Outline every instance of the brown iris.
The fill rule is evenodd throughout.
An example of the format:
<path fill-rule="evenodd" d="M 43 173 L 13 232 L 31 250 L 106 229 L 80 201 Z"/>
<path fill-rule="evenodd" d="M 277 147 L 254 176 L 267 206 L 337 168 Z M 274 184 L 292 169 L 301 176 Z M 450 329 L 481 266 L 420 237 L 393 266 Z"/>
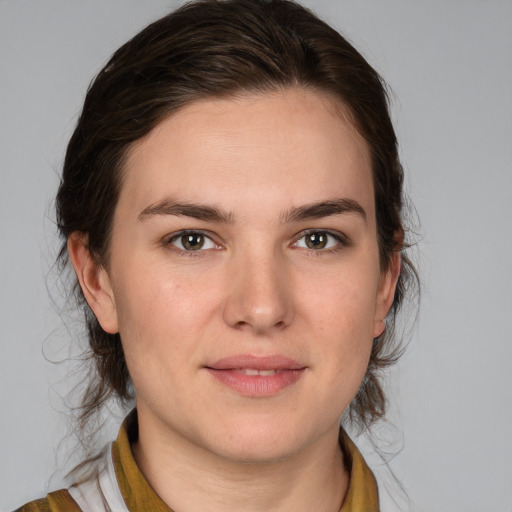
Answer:
<path fill-rule="evenodd" d="M 203 234 L 197 233 L 188 233 L 181 236 L 181 240 L 182 246 L 186 249 L 191 251 L 195 251 L 200 249 L 204 246 L 205 238 Z"/>
<path fill-rule="evenodd" d="M 328 242 L 328 235 L 323 232 L 314 232 L 306 235 L 305 240 L 307 247 L 311 249 L 324 249 Z"/>

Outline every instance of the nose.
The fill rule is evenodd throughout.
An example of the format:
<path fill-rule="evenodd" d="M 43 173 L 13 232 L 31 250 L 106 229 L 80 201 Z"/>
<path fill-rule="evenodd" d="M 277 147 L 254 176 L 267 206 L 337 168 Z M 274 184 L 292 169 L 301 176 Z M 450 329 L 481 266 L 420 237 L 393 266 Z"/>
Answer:
<path fill-rule="evenodd" d="M 264 255 L 261 250 L 256 254 L 248 255 L 247 251 L 232 264 L 227 277 L 229 283 L 227 287 L 228 293 L 224 309 L 224 321 L 230 326 L 239 330 L 244 330 L 259 335 L 263 335 L 286 328 L 292 321 L 294 316 L 293 291 L 293 285 L 290 272 L 283 257 L 268 250 Z"/>

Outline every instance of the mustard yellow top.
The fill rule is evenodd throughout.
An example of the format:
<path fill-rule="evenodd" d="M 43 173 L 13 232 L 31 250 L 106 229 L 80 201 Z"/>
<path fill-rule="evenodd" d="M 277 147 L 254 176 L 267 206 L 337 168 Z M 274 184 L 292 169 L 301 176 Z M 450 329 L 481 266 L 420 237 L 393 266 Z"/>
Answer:
<path fill-rule="evenodd" d="M 129 512 L 144 512 L 150 510 L 154 512 L 173 512 L 170 508 L 165 504 L 155 492 L 140 471 L 133 457 L 130 443 L 137 439 L 137 426 L 135 414 L 130 414 L 123 423 L 116 441 L 112 445 L 112 456 L 118 485 Z M 341 428 L 340 433 L 340 441 L 344 454 L 345 461 L 350 472 L 350 481 L 348 491 L 340 512 L 379 512 L 378 493 L 375 478 L 357 448 Z M 79 507 L 65 488 L 48 494 L 46 498 L 41 499 L 28 503 L 14 512 L 82 512 Z"/>

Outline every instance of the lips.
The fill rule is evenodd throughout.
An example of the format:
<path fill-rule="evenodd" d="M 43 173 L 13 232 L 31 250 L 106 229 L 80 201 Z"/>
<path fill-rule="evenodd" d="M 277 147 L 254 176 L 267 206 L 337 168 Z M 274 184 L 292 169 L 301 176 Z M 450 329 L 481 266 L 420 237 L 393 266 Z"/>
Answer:
<path fill-rule="evenodd" d="M 260 357 L 249 355 L 238 355 L 224 358 L 204 367 L 218 382 L 242 395 L 253 397 L 266 397 L 274 395 L 297 382 L 304 374 L 306 367 L 298 362 L 286 357 L 279 355 Z"/>

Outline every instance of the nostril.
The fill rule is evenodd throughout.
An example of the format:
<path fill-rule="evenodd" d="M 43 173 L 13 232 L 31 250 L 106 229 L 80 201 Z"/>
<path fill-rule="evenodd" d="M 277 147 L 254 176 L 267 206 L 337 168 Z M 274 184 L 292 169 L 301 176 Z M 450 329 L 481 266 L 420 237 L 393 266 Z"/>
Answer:
<path fill-rule="evenodd" d="M 254 324 L 249 321 L 238 321 L 232 326 L 236 329 L 243 330 L 259 331 L 263 332 L 268 330 L 270 328 L 280 330 L 284 329 L 286 326 L 286 321 L 278 321 L 271 325 L 269 324 L 261 325 L 261 322 L 254 322 Z"/>

